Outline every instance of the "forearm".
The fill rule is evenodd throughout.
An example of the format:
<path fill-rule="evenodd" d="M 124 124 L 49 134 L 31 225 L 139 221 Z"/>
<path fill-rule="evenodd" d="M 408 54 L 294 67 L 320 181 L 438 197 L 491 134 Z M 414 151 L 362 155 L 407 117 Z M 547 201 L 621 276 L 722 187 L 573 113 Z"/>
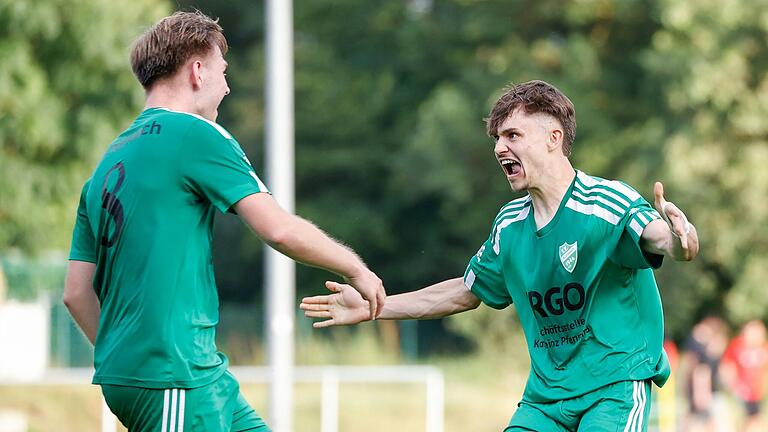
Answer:
<path fill-rule="evenodd" d="M 677 236 L 672 232 L 667 223 L 661 220 L 655 220 L 648 224 L 644 230 L 641 237 L 640 245 L 643 250 L 650 253 L 660 255 L 666 255 L 678 261 L 689 260 L 692 258 L 686 252 L 682 245 L 681 238 Z"/>
<path fill-rule="evenodd" d="M 388 297 L 379 319 L 427 319 L 444 317 L 476 308 L 481 302 L 465 285 L 462 278 L 455 278 L 438 283 L 419 290 Z"/>
<path fill-rule="evenodd" d="M 307 265 L 318 267 L 348 278 L 358 276 L 367 270 L 361 259 L 348 248 L 337 242 L 311 223 L 297 216 L 285 211 L 268 194 L 255 194 L 244 198 L 235 205 L 236 212 L 258 236 L 274 249 L 295 260 Z"/>
<path fill-rule="evenodd" d="M 98 329 L 100 316 L 100 305 L 94 292 L 92 295 L 84 295 L 80 298 L 68 300 L 65 300 L 65 304 L 70 313 L 77 324 L 92 344 L 94 344 Z"/>
<path fill-rule="evenodd" d="M 63 297 L 63 301 L 76 323 L 86 336 L 91 343 L 95 343 L 97 333 L 99 325 L 100 313 L 100 303 L 96 294 L 92 287 L 93 264 L 80 262 L 71 262 L 65 283 L 65 288 Z"/>
<path fill-rule="evenodd" d="M 321 268 L 348 278 L 356 277 L 362 272 L 367 271 L 367 268 L 361 259 L 349 248 L 332 239 L 328 235 L 311 223 L 297 216 L 291 216 L 290 222 L 286 227 L 284 235 L 277 241 L 266 241 L 270 246 L 294 260 L 310 266 Z"/>

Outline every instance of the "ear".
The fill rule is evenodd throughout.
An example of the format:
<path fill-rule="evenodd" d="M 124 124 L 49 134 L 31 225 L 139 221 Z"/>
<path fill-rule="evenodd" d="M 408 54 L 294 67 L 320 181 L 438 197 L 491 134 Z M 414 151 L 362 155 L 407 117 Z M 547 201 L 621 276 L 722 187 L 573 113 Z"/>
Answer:
<path fill-rule="evenodd" d="M 189 64 L 188 68 L 189 72 L 189 76 L 190 82 L 194 90 L 198 90 L 202 87 L 203 79 L 203 65 L 201 60 L 197 59 L 192 59 Z"/>
<path fill-rule="evenodd" d="M 547 147 L 549 151 L 554 151 L 561 147 L 562 147 L 564 134 L 561 128 L 557 127 L 557 125 L 553 124 L 555 127 L 550 130 L 547 142 Z"/>

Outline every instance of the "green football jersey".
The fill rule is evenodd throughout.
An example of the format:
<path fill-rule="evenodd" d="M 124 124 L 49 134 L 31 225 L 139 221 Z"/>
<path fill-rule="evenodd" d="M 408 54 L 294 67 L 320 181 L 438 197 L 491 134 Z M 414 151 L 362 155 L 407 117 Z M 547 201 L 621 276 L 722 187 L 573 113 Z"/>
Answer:
<path fill-rule="evenodd" d="M 94 356 L 94 383 L 157 388 L 192 388 L 208 384 L 225 372 L 228 361 L 215 345 L 215 327 L 219 321 L 218 298 L 214 277 L 211 246 L 215 211 L 228 212 L 237 201 L 251 194 L 268 191 L 256 174 L 239 144 L 224 128 L 197 115 L 153 107 L 141 113 L 129 128 L 113 141 L 82 191 L 69 259 L 96 263 L 93 286 L 102 306 Z"/>
<path fill-rule="evenodd" d="M 494 221 L 490 237 L 470 261 L 464 277 L 465 284 L 485 304 L 501 310 L 514 302 L 526 339 L 531 361 L 531 368 L 523 398 L 533 402 L 547 402 L 575 397 L 618 381 L 652 379 L 661 386 L 669 376 L 669 365 L 663 349 L 663 316 L 661 302 L 652 269 L 661 265 L 662 257 L 644 252 L 639 243 L 643 228 L 660 216 L 636 191 L 621 182 L 603 180 L 578 171 L 552 220 L 544 227 L 537 229 L 530 196 L 515 200 L 502 207 Z"/>

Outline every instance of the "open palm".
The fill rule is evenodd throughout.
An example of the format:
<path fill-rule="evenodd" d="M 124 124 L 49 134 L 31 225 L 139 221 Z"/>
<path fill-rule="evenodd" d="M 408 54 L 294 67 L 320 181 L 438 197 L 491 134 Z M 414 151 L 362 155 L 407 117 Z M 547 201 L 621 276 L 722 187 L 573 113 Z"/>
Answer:
<path fill-rule="evenodd" d="M 370 319 L 370 313 L 369 304 L 352 286 L 331 281 L 327 281 L 325 285 L 333 294 L 315 296 L 303 298 L 299 308 L 303 310 L 306 317 L 326 319 L 312 323 L 314 328 L 321 328 L 339 325 L 350 325 L 359 323 Z"/>

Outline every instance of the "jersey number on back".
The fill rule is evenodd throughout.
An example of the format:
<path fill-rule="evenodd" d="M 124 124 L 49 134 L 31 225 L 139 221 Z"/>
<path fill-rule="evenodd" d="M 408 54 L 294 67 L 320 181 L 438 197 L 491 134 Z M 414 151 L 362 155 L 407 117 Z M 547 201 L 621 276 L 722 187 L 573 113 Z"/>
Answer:
<path fill-rule="evenodd" d="M 111 236 L 109 236 L 109 230 L 107 229 L 101 239 L 101 244 L 107 247 L 113 246 L 120 234 L 123 226 L 124 217 L 124 213 L 122 204 L 116 195 L 118 191 L 122 186 L 125 178 L 125 169 L 122 162 L 118 162 L 106 173 L 102 190 L 102 208 L 105 209 L 114 221 L 115 225 Z M 116 183 L 111 191 L 108 190 L 108 182 L 110 177 L 114 171 L 118 171 L 118 177 Z"/>

